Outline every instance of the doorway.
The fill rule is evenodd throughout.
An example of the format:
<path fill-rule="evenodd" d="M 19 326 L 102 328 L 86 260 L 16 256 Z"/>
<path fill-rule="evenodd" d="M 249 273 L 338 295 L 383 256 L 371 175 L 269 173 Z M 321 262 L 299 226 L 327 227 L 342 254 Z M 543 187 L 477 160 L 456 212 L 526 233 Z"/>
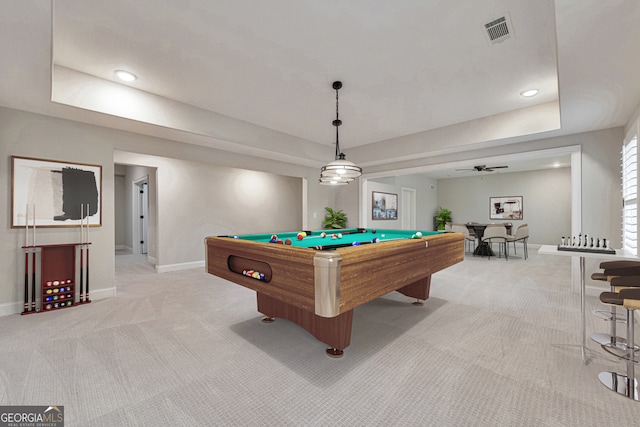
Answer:
<path fill-rule="evenodd" d="M 416 227 L 416 190 L 411 188 L 402 188 L 401 192 L 401 209 L 402 229 L 407 230 L 414 230 Z"/>

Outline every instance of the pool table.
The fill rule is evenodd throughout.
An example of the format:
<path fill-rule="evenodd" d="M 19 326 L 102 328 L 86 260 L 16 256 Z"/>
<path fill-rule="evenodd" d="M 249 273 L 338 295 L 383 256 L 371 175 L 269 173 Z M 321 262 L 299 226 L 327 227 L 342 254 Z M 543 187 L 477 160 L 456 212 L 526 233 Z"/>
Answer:
<path fill-rule="evenodd" d="M 257 310 L 267 316 L 262 321 L 271 321 L 278 317 L 292 321 L 303 327 L 319 340 L 331 346 L 327 351 L 330 356 L 339 357 L 350 343 L 353 309 L 394 290 L 416 299 L 416 305 L 429 298 L 431 275 L 464 259 L 464 235 L 460 233 L 442 233 L 412 230 L 357 229 L 305 231 L 305 236 L 298 232 L 233 236 L 212 236 L 205 239 L 206 272 L 257 291 Z"/>

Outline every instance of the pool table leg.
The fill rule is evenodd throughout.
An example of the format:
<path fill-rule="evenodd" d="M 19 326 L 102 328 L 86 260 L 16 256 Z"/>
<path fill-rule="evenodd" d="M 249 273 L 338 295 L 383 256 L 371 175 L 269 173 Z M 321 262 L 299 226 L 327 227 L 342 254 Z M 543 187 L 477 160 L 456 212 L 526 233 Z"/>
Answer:
<path fill-rule="evenodd" d="M 431 276 L 427 276 L 426 278 L 422 279 L 397 290 L 404 295 L 417 299 L 413 304 L 416 305 L 423 305 L 421 300 L 425 300 L 429 298 Z"/>
<path fill-rule="evenodd" d="M 257 303 L 258 311 L 271 318 L 282 318 L 294 322 L 309 332 L 320 341 L 324 342 L 331 347 L 327 350 L 327 354 L 332 357 L 341 357 L 344 349 L 349 345 L 351 336 L 353 315 L 353 310 L 350 310 L 335 317 L 329 318 L 318 316 L 311 312 L 281 301 L 277 300 L 262 293 L 257 292 Z"/>

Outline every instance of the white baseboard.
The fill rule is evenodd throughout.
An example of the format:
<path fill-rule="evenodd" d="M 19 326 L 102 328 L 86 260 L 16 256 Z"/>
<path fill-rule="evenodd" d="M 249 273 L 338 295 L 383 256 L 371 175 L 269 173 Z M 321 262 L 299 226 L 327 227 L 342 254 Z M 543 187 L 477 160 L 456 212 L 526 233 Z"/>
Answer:
<path fill-rule="evenodd" d="M 0 304 L 0 317 L 2 316 L 13 315 L 22 313 L 23 309 L 23 302 L 12 302 L 10 303 Z M 111 288 L 91 290 L 90 297 L 92 301 L 104 299 L 116 296 L 116 288 L 115 287 Z"/>
<path fill-rule="evenodd" d="M 156 265 L 156 273 L 164 273 L 172 271 L 176 271 L 183 270 L 199 268 L 204 268 L 205 264 L 204 260 L 200 261 L 184 263 L 165 265 Z"/>

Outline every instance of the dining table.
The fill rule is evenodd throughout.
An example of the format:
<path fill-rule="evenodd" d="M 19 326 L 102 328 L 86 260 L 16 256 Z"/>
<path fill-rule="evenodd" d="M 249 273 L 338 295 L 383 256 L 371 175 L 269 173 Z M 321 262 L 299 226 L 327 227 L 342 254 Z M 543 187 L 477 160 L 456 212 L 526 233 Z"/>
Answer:
<path fill-rule="evenodd" d="M 470 223 L 466 223 L 465 225 L 470 232 L 472 231 L 475 235 L 478 240 L 478 243 L 473 253 L 474 255 L 487 256 L 495 256 L 495 253 L 493 251 L 489 242 L 483 241 L 484 231 L 488 225 L 491 225 L 491 223 L 478 223 L 472 222 Z M 507 234 L 511 234 L 512 224 L 508 223 L 504 223 L 505 227 L 507 231 Z"/>

